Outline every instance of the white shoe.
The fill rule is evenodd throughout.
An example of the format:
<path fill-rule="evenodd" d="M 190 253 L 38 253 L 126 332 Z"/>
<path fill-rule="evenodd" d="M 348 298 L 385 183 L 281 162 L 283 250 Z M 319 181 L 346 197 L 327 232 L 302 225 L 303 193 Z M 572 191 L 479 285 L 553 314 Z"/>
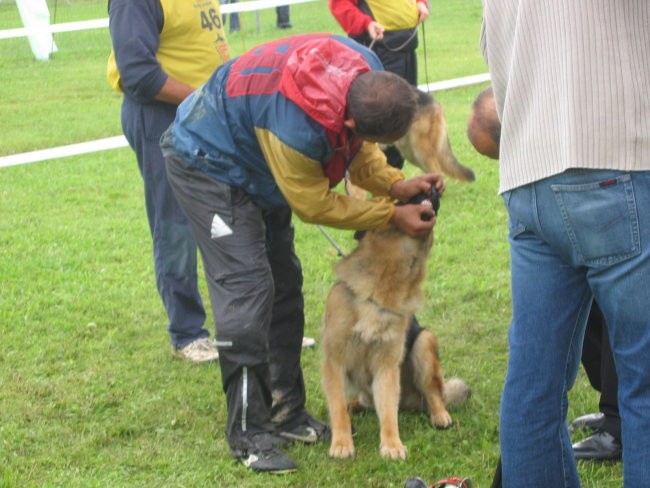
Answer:
<path fill-rule="evenodd" d="M 173 351 L 174 355 L 181 359 L 200 364 L 213 362 L 218 360 L 219 356 L 218 351 L 213 341 L 208 338 L 202 338 L 194 341 L 182 348 L 178 349 L 174 348 Z"/>
<path fill-rule="evenodd" d="M 302 340 L 302 347 L 305 348 L 314 348 L 316 343 L 315 339 L 309 337 L 305 337 L 305 335 Z"/>

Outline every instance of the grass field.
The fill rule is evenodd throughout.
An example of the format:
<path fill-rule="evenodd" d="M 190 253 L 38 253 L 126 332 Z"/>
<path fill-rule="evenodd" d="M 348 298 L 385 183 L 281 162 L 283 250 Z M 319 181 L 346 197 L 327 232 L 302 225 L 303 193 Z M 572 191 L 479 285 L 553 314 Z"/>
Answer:
<path fill-rule="evenodd" d="M 464 184 L 449 180 L 439 217 L 426 286 L 426 304 L 417 318 L 438 335 L 446 374 L 464 378 L 474 390 L 470 403 L 453 412 L 454 426 L 443 432 L 430 427 L 424 415 L 401 414 L 400 432 L 410 454 L 405 462 L 389 462 L 379 457 L 377 421 L 373 413 L 355 416 L 357 458 L 344 461 L 328 459 L 326 445 L 290 447 L 289 454 L 299 464 L 299 472 L 283 478 L 252 474 L 232 460 L 224 438 L 225 408 L 218 365 L 196 366 L 177 361 L 170 354 L 164 313 L 155 288 L 140 177 L 131 150 L 127 148 L 0 169 L 0 437 L 0 487 L 400 487 L 413 475 L 431 482 L 450 475 L 471 477 L 476 488 L 488 488 L 498 456 L 498 403 L 507 357 L 506 331 L 511 316 L 505 211 L 497 193 L 498 165 L 474 153 L 464 135 L 471 102 L 481 85 L 436 93 L 446 110 L 452 145 L 458 158 L 477 172 L 477 182 Z M 109 89 L 103 73 L 111 42 L 106 29 L 55 34 L 59 50 L 50 62 L 34 62 L 26 39 L 0 40 L 0 70 L 3 79 L 0 109 L 0 156 L 119 135 L 120 96 Z M 477 47 L 481 13 L 481 0 L 435 1 L 419 51 L 422 83 L 486 72 Z M 296 221 L 296 246 L 304 267 L 307 334 L 318 339 L 324 297 L 333 282 L 332 267 L 338 255 L 316 227 Z M 229 37 L 234 54 L 287 32 L 276 30 L 273 9 L 242 15 L 242 33 Z M 293 32 L 326 31 L 341 32 L 328 13 L 325 0 L 291 7 Z M 319 347 L 302 354 L 310 410 L 324 420 L 328 415 L 320 384 Z M 584 487 L 607 488 L 622 485 L 620 465 L 584 463 L 579 465 Z M 597 410 L 597 397 L 582 372 L 571 395 L 570 417 Z M 66 21 L 97 17 L 97 2 L 70 1 Z M 0 29 L 21 26 L 13 2 L 0 2 Z M 349 232 L 327 230 L 346 252 L 354 245 Z"/>

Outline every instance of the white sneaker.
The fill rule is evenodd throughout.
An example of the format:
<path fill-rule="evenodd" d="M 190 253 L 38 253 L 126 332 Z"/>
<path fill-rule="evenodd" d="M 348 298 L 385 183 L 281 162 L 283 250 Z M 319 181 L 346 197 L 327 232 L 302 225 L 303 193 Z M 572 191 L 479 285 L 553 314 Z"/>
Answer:
<path fill-rule="evenodd" d="M 302 347 L 305 348 L 314 348 L 316 343 L 315 339 L 309 337 L 303 336 L 302 343 Z"/>
<path fill-rule="evenodd" d="M 219 356 L 218 351 L 213 341 L 207 338 L 202 338 L 194 341 L 182 348 L 178 349 L 174 348 L 173 351 L 174 355 L 181 359 L 200 364 L 213 362 L 218 360 Z"/>

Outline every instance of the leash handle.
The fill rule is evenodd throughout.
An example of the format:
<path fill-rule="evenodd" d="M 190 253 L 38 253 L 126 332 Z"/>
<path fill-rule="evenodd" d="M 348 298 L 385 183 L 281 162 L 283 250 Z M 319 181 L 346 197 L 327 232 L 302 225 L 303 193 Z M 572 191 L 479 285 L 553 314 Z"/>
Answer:
<path fill-rule="evenodd" d="M 384 43 L 384 47 L 388 50 L 394 52 L 398 52 L 410 42 L 411 42 L 413 38 L 417 35 L 417 25 L 413 30 L 409 37 L 400 45 L 396 47 L 393 47 L 389 46 L 385 41 Z M 369 46 L 368 45 L 369 49 L 372 49 L 377 40 L 375 37 L 371 42 Z"/>

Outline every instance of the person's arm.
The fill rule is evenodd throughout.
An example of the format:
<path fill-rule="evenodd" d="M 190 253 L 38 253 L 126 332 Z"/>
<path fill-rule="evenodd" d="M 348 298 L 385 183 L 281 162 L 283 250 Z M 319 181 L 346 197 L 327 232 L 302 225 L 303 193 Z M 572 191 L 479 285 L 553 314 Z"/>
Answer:
<path fill-rule="evenodd" d="M 139 100 L 146 101 L 156 100 L 176 104 L 180 103 L 194 88 L 168 76 L 162 69 L 156 57 L 164 20 L 163 12 L 159 0 L 143 0 L 135 2 L 131 0 L 111 0 L 109 7 L 109 28 L 123 91 Z"/>
<path fill-rule="evenodd" d="M 364 230 L 379 227 L 388 223 L 393 216 L 394 208 L 393 202 L 386 198 L 379 198 L 366 201 L 360 200 L 332 191 L 320 163 L 307 157 L 283 143 L 269 131 L 258 130 L 257 137 L 268 165 L 280 190 L 291 208 L 300 219 L 308 223 L 320 224 L 349 230 Z M 382 193 L 387 196 L 390 187 L 386 187 Z"/>
<path fill-rule="evenodd" d="M 374 22 L 372 18 L 361 11 L 358 6 L 358 0 L 328 0 L 328 3 L 330 11 L 341 27 L 347 34 L 357 36 L 369 31 L 369 25 Z"/>
<path fill-rule="evenodd" d="M 194 91 L 194 88 L 170 76 L 168 76 L 164 85 L 155 97 L 156 100 L 177 105 L 178 105 L 188 96 Z"/>
<path fill-rule="evenodd" d="M 387 164 L 385 155 L 376 143 L 364 142 L 361 146 L 360 150 L 351 163 L 348 169 L 349 176 L 352 183 L 368 191 L 376 196 L 390 196 L 389 192 L 391 188 L 397 181 L 404 180 L 404 176 L 401 171 Z"/>
<path fill-rule="evenodd" d="M 431 208 L 415 205 L 394 206 L 392 199 L 379 197 L 368 200 L 361 200 L 331 191 L 328 178 L 324 175 L 320 163 L 308 158 L 280 142 L 271 132 L 259 130 L 257 136 L 275 180 L 289 205 L 299 218 L 306 222 L 353 230 L 366 230 L 383 226 L 391 221 L 398 227 L 410 235 L 415 236 L 430 232 L 435 223 L 435 214 Z M 380 195 L 399 194 L 398 198 L 408 194 L 414 195 L 419 191 L 415 188 L 430 188 L 430 184 L 421 182 L 415 183 L 411 180 L 404 180 L 401 172 L 387 165 L 384 159 L 383 168 L 379 168 L 375 175 L 387 171 L 372 185 Z M 426 221 L 421 217 L 425 214 L 432 218 Z M 371 178 L 364 182 L 370 182 Z"/>

